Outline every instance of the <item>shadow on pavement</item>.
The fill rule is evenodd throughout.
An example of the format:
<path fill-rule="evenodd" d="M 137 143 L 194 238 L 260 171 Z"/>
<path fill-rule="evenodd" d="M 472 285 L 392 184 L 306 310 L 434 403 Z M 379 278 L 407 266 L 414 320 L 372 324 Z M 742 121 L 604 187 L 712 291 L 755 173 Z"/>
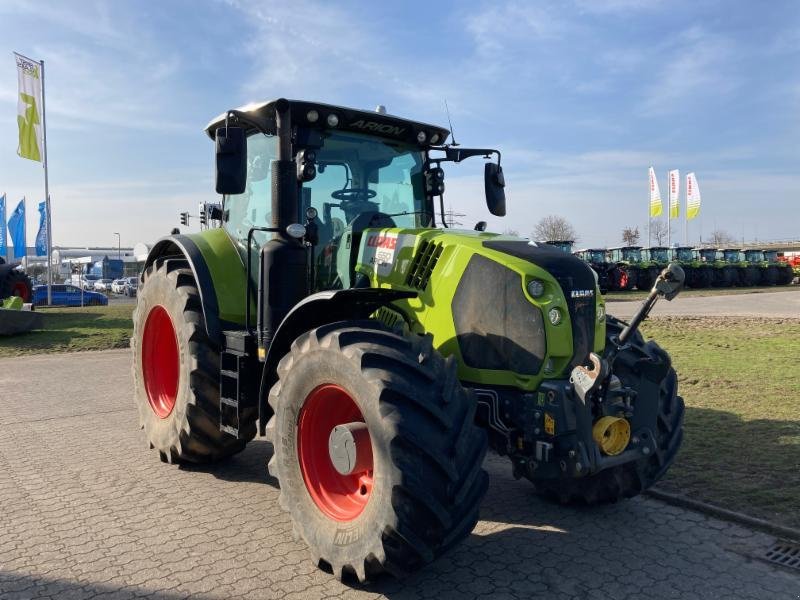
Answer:
<path fill-rule="evenodd" d="M 277 479 L 269 475 L 267 468 L 267 464 L 273 453 L 272 444 L 262 439 L 256 439 L 249 442 L 245 450 L 227 460 L 209 464 L 183 464 L 178 467 L 184 471 L 208 473 L 219 479 L 226 481 L 265 484 L 277 489 L 279 487 Z"/>

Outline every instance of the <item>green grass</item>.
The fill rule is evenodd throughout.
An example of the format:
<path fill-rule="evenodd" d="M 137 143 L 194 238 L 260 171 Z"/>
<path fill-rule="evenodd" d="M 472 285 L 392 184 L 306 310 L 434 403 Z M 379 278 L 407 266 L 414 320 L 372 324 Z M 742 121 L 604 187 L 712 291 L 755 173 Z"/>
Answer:
<path fill-rule="evenodd" d="M 44 329 L 20 335 L 0 337 L 0 357 L 4 357 L 47 352 L 59 352 L 99 350 L 128 347 L 132 331 L 132 314 L 135 304 L 120 304 L 98 307 L 40 309 L 44 319 Z"/>
<path fill-rule="evenodd" d="M 726 318 L 660 318 L 647 321 L 642 328 L 647 337 L 653 337 L 670 353 L 679 376 L 679 391 L 686 403 L 684 444 L 677 460 L 659 487 L 666 491 L 677 493 L 794 527 L 800 527 L 800 371 L 796 368 L 800 354 L 800 319 Z"/>
<path fill-rule="evenodd" d="M 753 294 L 771 292 L 800 292 L 800 286 L 796 285 L 789 285 L 785 286 L 758 287 L 738 288 L 718 288 L 696 289 L 686 289 L 681 292 L 681 297 L 699 296 L 697 297 L 708 296 L 730 295 L 747 294 Z M 648 292 L 635 290 L 637 291 L 625 291 L 609 292 L 603 296 L 606 301 L 632 301 L 643 300 L 648 294 Z"/>

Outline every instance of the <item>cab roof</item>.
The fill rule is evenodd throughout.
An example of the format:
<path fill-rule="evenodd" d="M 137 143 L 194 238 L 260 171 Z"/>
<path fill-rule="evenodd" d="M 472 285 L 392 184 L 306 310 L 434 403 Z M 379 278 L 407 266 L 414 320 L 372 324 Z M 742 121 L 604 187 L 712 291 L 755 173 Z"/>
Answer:
<path fill-rule="evenodd" d="M 607 249 L 610 250 L 629 250 L 627 249 L 633 250 L 642 249 L 642 246 L 619 246 L 617 247 L 611 247 Z"/>
<path fill-rule="evenodd" d="M 322 130 L 341 130 L 373 135 L 419 145 L 423 147 L 444 144 L 450 132 L 445 128 L 381 113 L 309 101 L 277 99 L 258 103 L 252 103 L 233 110 L 244 113 L 258 124 L 262 130 L 272 134 L 277 133 L 276 114 L 276 103 L 288 101 L 292 124 Z M 210 138 L 214 139 L 216 129 L 225 125 L 227 111 L 212 119 L 204 130 Z M 335 115 L 338 123 L 334 126 L 329 125 L 328 119 Z M 425 132 L 425 141 L 421 143 L 418 138 L 419 132 Z M 245 125 L 249 131 L 255 130 L 251 125 Z M 309 115 L 313 116 L 316 111 L 316 119 L 309 119 Z"/>

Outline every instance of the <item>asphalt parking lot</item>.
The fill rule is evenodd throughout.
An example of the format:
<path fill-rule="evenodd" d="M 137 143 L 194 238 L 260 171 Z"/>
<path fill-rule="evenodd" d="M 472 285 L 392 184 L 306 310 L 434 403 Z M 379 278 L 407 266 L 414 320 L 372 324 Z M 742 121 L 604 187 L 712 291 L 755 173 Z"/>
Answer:
<path fill-rule="evenodd" d="M 728 316 L 792 318 L 800 318 L 800 286 L 795 286 L 789 291 L 733 294 L 712 296 L 692 296 L 680 295 L 671 301 L 660 300 L 651 312 L 651 316 Z M 608 313 L 624 319 L 632 317 L 641 304 L 641 301 L 612 301 L 607 304 Z"/>
<path fill-rule="evenodd" d="M 772 566 L 759 558 L 775 541 L 773 537 L 643 497 L 596 510 L 559 508 L 538 500 L 524 481 L 514 481 L 505 462 L 493 457 L 486 462 L 492 481 L 477 529 L 464 544 L 405 583 L 388 578 L 363 588 L 347 587 L 308 562 L 304 545 L 293 540 L 291 524 L 277 502 L 277 482 L 267 475 L 265 464 L 271 453 L 270 444 L 256 439 L 244 453 L 223 465 L 187 468 L 162 464 L 144 443 L 133 408 L 129 350 L 37 356 L 0 360 L 0 597 L 6 600 L 44 598 L 328 598 L 535 598 L 570 599 L 753 598 L 797 600 L 800 596 L 800 572 Z"/>

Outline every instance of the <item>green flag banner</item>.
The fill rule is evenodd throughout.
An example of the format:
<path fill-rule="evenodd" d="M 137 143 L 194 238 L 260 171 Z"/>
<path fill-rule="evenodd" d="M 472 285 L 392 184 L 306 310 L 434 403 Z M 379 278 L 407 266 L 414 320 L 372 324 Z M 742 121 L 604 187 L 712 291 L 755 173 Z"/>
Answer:
<path fill-rule="evenodd" d="M 17 65 L 19 90 L 17 119 L 19 128 L 18 155 L 24 158 L 40 162 L 42 161 L 43 147 L 43 132 L 41 124 L 42 90 L 41 79 L 41 64 L 14 52 L 15 61 Z"/>

